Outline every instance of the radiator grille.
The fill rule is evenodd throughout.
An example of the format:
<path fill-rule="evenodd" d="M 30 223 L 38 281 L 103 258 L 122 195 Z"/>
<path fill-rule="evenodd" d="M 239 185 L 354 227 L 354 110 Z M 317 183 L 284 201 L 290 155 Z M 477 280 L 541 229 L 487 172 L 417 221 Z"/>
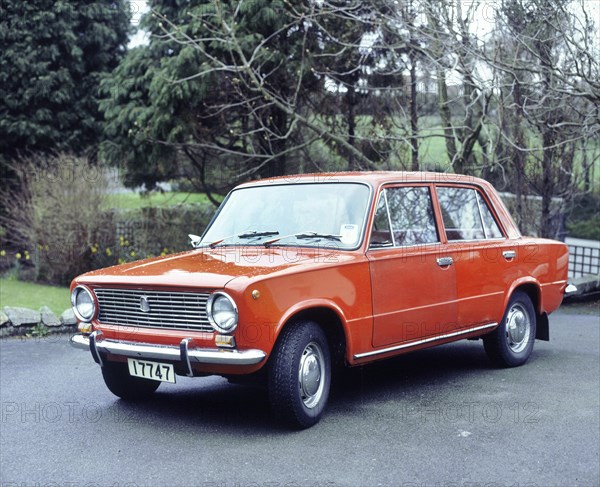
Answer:
<path fill-rule="evenodd" d="M 99 303 L 99 310 L 98 321 L 103 324 L 122 325 L 137 327 L 146 327 L 210 332 L 214 331 L 208 320 L 206 306 L 209 295 L 208 293 L 198 293 L 140 290 L 110 289 L 94 289 Z M 142 301 L 147 303 L 149 310 L 143 311 Z"/>

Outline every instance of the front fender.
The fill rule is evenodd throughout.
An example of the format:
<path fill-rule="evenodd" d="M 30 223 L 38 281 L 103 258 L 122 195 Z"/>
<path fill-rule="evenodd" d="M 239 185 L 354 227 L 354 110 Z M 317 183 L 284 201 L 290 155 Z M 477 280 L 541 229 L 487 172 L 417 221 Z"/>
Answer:
<path fill-rule="evenodd" d="M 287 310 L 282 316 L 276 327 L 275 334 L 275 339 L 277 339 L 284 326 L 295 316 L 304 311 L 307 311 L 318 308 L 324 308 L 333 311 L 338 316 L 347 338 L 349 334 L 348 323 L 344 312 L 336 303 L 326 299 L 310 299 L 296 304 Z"/>

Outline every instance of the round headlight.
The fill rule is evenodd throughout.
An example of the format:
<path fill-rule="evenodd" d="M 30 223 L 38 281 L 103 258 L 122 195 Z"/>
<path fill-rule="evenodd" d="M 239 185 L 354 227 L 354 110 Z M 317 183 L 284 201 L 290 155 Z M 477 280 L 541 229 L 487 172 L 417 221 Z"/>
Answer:
<path fill-rule="evenodd" d="M 88 322 L 94 317 L 96 310 L 94 299 L 90 290 L 83 286 L 76 286 L 71 294 L 71 302 L 74 313 L 80 321 Z"/>
<path fill-rule="evenodd" d="M 210 322 L 214 329 L 221 333 L 230 333 L 234 331 L 238 322 L 238 312 L 236 304 L 230 296 L 225 293 L 218 292 L 212 294 L 207 301 L 207 314 Z"/>

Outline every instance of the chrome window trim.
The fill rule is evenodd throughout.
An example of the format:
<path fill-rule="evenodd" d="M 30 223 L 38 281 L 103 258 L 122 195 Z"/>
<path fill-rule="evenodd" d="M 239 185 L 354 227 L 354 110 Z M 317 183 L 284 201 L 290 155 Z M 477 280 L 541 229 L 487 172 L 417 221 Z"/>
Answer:
<path fill-rule="evenodd" d="M 390 246 L 384 247 L 375 247 L 373 248 L 369 247 L 368 251 L 374 251 L 385 250 L 396 249 L 394 250 L 401 249 L 401 250 L 408 249 L 414 249 L 418 248 L 438 246 L 442 245 L 442 242 L 431 242 L 433 243 L 415 244 L 398 246 L 394 247 Z"/>
<path fill-rule="evenodd" d="M 471 189 L 473 190 L 475 194 L 475 198 L 477 203 L 478 211 L 480 217 L 480 221 L 482 226 L 484 237 L 484 239 L 488 239 L 487 233 L 486 226 L 484 222 L 483 217 L 480 201 L 480 196 L 476 189 Z"/>
<path fill-rule="evenodd" d="M 485 242 L 503 242 L 507 240 L 509 240 L 505 237 L 501 237 L 503 238 L 485 239 L 477 239 L 451 240 L 447 240 L 447 244 L 452 244 L 461 243 L 468 242 L 466 243 Z"/>
<path fill-rule="evenodd" d="M 386 211 L 388 219 L 388 223 L 390 232 L 390 235 L 392 239 L 392 247 L 396 248 L 397 246 L 396 245 L 394 233 L 392 224 L 390 211 L 389 208 L 389 204 L 387 194 L 388 187 L 383 189 L 383 194 L 384 198 Z"/>

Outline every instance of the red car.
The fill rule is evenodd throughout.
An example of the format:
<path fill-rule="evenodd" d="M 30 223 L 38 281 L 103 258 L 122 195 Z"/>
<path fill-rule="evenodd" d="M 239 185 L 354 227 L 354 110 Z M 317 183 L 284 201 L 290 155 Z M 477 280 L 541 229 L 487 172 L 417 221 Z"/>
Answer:
<path fill-rule="evenodd" d="M 70 339 L 74 346 L 90 350 L 111 392 L 124 399 L 138 399 L 152 394 L 162 382 L 175 382 L 177 375 L 194 376 L 218 375 L 264 377 L 273 411 L 292 426 L 306 428 L 318 422 L 327 404 L 333 368 L 340 365 L 355 366 L 456 340 L 481 338 L 492 363 L 509 368 L 524 364 L 532 352 L 535 339 L 549 340 L 548 315 L 560 305 L 567 286 L 568 248 L 562 242 L 522 236 L 493 187 L 485 181 L 473 177 L 435 173 L 378 172 L 306 175 L 258 181 L 237 186 L 227 197 L 201 237 L 191 235 L 193 250 L 90 272 L 73 279 L 71 299 L 81 332 Z"/>

